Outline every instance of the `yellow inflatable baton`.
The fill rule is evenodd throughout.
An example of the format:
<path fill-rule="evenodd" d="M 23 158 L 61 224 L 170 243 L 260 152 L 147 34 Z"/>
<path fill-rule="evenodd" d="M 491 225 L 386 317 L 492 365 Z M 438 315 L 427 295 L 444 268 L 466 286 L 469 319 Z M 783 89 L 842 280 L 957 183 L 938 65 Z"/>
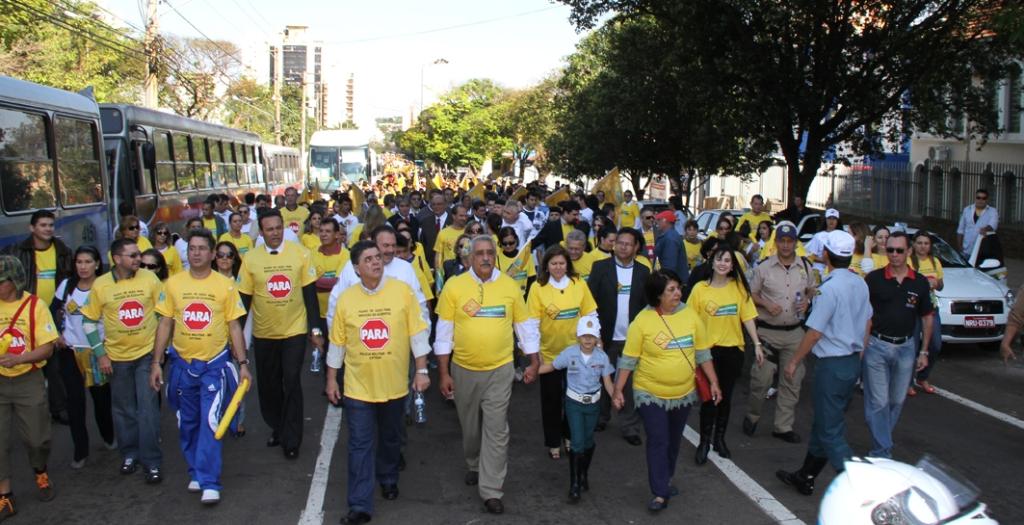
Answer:
<path fill-rule="evenodd" d="M 249 381 L 246 377 L 238 386 L 219 424 L 215 434 L 215 439 L 220 440 L 226 433 L 245 395 L 249 388 Z"/>
<path fill-rule="evenodd" d="M 5 355 L 8 351 L 11 344 L 13 340 L 13 337 L 9 332 L 0 337 L 0 355 Z"/>

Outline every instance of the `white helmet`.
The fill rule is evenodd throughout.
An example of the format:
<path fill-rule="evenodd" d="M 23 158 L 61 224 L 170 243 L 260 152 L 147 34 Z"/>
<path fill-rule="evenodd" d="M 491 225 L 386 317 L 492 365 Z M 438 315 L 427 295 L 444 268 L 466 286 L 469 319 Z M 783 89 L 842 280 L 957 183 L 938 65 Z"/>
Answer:
<path fill-rule="evenodd" d="M 950 524 L 988 525 L 999 523 L 987 515 L 985 505 L 977 500 L 980 490 L 949 467 L 927 454 L 916 466 L 880 458 L 854 458 L 845 462 L 845 470 L 835 478 L 828 488 L 821 503 L 818 520 L 818 525 L 864 524 L 883 525 L 927 525 Z"/>

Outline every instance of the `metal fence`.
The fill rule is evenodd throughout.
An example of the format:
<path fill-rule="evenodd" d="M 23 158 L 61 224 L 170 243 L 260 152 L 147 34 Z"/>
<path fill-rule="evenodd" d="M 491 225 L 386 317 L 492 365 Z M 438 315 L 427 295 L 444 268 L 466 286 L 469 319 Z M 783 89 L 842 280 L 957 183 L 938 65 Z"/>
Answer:
<path fill-rule="evenodd" d="M 976 189 L 983 188 L 989 191 L 989 204 L 998 210 L 1002 227 L 1024 228 L 1024 164 L 1004 164 L 956 161 L 929 161 L 922 164 L 896 163 L 882 163 L 860 164 L 848 167 L 840 166 L 817 177 L 808 196 L 808 205 L 820 207 L 829 205 L 858 215 L 900 220 L 904 219 L 939 218 L 956 222 L 965 206 L 973 203 Z"/>

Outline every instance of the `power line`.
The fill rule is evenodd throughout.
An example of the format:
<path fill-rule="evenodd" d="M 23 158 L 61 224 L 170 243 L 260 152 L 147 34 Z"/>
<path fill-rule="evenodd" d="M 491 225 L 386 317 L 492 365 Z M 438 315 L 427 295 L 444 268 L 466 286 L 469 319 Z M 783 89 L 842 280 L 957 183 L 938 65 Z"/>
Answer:
<path fill-rule="evenodd" d="M 435 33 L 487 24 L 544 12 L 558 8 L 558 6 L 549 6 L 549 7 L 508 15 L 448 26 L 407 33 L 395 34 L 351 40 L 339 41 L 325 41 L 325 43 L 336 44 L 348 44 L 370 42 L 383 40 L 403 38 L 411 36 L 416 36 Z"/>
<path fill-rule="evenodd" d="M 245 67 L 244 63 L 232 53 L 223 48 L 218 41 L 216 41 L 211 38 L 202 31 L 167 0 L 163 0 L 165 4 L 184 21 L 208 41 L 223 52 L 227 56 L 233 59 L 241 66 Z"/>

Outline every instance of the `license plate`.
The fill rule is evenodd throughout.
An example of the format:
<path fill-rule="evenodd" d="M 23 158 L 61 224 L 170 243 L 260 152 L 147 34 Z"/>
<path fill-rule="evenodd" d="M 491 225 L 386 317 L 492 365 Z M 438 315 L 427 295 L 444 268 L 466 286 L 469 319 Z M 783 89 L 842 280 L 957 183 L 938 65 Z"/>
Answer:
<path fill-rule="evenodd" d="M 967 328 L 991 328 L 995 327 L 994 317 L 990 316 L 967 316 L 963 325 Z"/>

